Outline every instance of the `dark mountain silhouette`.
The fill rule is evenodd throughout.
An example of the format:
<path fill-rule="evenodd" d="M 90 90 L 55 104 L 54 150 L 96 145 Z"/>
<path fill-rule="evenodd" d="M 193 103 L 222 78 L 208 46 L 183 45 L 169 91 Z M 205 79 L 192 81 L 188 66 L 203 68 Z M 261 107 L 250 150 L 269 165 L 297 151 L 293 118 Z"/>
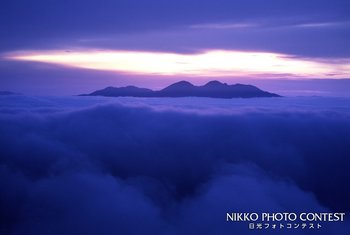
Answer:
<path fill-rule="evenodd" d="M 196 96 L 195 92 L 197 87 L 190 83 L 190 82 L 185 81 L 181 81 L 176 83 L 175 83 L 159 91 L 155 91 L 155 92 L 158 97 L 179 97 Z"/>
<path fill-rule="evenodd" d="M 140 88 L 133 86 L 122 87 L 118 88 L 112 87 L 108 87 L 104 89 L 96 91 L 92 93 L 83 95 L 84 96 L 101 96 L 118 97 L 122 96 L 141 97 L 200 97 L 223 98 L 241 98 L 264 97 L 280 97 L 279 95 L 272 93 L 267 92 L 260 89 L 254 86 L 250 85 L 239 84 L 231 85 L 217 81 L 211 81 L 206 84 L 202 86 L 195 86 L 189 82 L 185 81 L 180 81 L 169 86 L 163 89 L 158 91 L 154 91 L 149 89 L 144 88 Z"/>
<path fill-rule="evenodd" d="M 89 96 L 103 96 L 116 97 L 123 96 L 142 97 L 153 97 L 154 90 L 153 92 L 152 90 L 145 88 L 140 88 L 133 86 L 129 86 L 125 87 L 121 87 L 119 88 L 113 87 L 108 87 L 104 89 L 100 90 L 98 90 L 90 94 L 87 95 Z"/>

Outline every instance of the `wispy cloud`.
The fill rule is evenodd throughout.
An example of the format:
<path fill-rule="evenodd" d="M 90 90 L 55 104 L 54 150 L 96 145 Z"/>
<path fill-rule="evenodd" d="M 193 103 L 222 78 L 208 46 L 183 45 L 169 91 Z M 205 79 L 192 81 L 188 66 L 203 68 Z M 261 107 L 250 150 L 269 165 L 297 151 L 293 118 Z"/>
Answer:
<path fill-rule="evenodd" d="M 194 29 L 215 29 L 219 30 L 240 29 L 257 29 L 261 30 L 273 28 L 321 28 L 342 27 L 346 27 L 350 26 L 350 21 L 310 21 L 307 19 L 301 22 L 295 22 L 296 18 L 290 18 L 282 18 L 278 20 L 274 19 L 261 19 L 254 22 L 244 23 L 237 23 L 221 22 L 201 24 L 191 25 L 190 24 L 189 28 Z"/>
<path fill-rule="evenodd" d="M 294 27 L 305 28 L 318 28 L 335 27 L 346 27 L 350 26 L 350 21 L 344 21 L 342 22 L 321 22 L 305 23 L 293 25 Z"/>
<path fill-rule="evenodd" d="M 211 23 L 207 24 L 203 24 L 191 25 L 190 28 L 195 29 L 240 29 L 256 27 L 258 26 L 258 24 L 248 23 Z"/>

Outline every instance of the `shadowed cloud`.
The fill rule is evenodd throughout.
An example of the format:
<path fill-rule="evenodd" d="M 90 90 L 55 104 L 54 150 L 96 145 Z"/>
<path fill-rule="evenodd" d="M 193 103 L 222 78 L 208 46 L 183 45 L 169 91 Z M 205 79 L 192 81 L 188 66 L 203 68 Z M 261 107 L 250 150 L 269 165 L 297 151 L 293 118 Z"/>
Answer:
<path fill-rule="evenodd" d="M 347 183 L 348 179 L 350 120 L 347 112 L 337 111 L 323 111 L 315 105 L 315 110 L 306 112 L 302 108 L 291 111 L 275 108 L 269 111 L 262 111 L 255 105 L 249 110 L 242 109 L 238 112 L 226 112 L 217 110 L 211 113 L 180 108 L 146 106 L 136 102 L 126 106 L 116 104 L 102 105 L 72 110 L 66 106 L 60 106 L 58 110 L 26 108 L 2 108 L 0 116 L 0 168 L 1 196 L 0 228 L 3 234 L 75 234 L 80 233 L 89 234 L 114 233 L 131 234 L 140 233 L 165 234 L 211 234 L 215 231 L 225 234 L 236 232 L 243 234 L 249 232 L 245 224 L 225 223 L 225 213 L 232 211 L 350 211 L 348 200 L 350 193 Z M 326 223 L 320 234 L 338 233 L 350 228 L 348 223 L 333 225 Z"/>

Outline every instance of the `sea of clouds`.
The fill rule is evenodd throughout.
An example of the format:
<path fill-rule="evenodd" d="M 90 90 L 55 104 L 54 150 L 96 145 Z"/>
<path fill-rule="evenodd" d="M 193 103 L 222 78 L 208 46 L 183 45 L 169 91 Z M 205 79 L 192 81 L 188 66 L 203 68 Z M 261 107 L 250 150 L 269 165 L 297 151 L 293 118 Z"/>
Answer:
<path fill-rule="evenodd" d="M 226 222 L 226 212 L 350 212 L 349 166 L 350 160 L 350 98 L 297 97 L 293 98 L 229 99 L 184 98 L 164 99 L 82 97 L 46 97 L 0 96 L 0 234 L 171 234 L 252 234 L 246 223 Z M 328 223 L 314 234 L 340 234 L 350 229 L 348 220 L 342 223 Z M 310 234 L 312 230 L 281 230 L 279 233 Z M 269 229 L 258 233 L 272 233 Z"/>

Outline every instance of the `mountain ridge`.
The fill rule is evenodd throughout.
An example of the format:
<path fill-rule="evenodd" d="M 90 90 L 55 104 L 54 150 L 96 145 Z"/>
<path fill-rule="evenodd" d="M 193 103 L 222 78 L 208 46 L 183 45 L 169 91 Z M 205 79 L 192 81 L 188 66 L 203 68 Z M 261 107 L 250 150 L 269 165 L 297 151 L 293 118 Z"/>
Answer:
<path fill-rule="evenodd" d="M 172 84 L 160 90 L 155 91 L 147 88 L 140 88 L 135 86 L 115 87 L 107 87 L 103 89 L 94 91 L 94 92 L 87 94 L 83 94 L 79 96 L 96 96 L 119 97 L 129 96 L 134 97 L 198 97 L 221 98 L 243 98 L 266 97 L 281 97 L 280 95 L 262 90 L 257 87 L 252 85 L 240 84 L 239 83 L 231 85 L 214 80 L 207 83 L 201 86 L 196 86 L 189 82 L 184 80 Z"/>

